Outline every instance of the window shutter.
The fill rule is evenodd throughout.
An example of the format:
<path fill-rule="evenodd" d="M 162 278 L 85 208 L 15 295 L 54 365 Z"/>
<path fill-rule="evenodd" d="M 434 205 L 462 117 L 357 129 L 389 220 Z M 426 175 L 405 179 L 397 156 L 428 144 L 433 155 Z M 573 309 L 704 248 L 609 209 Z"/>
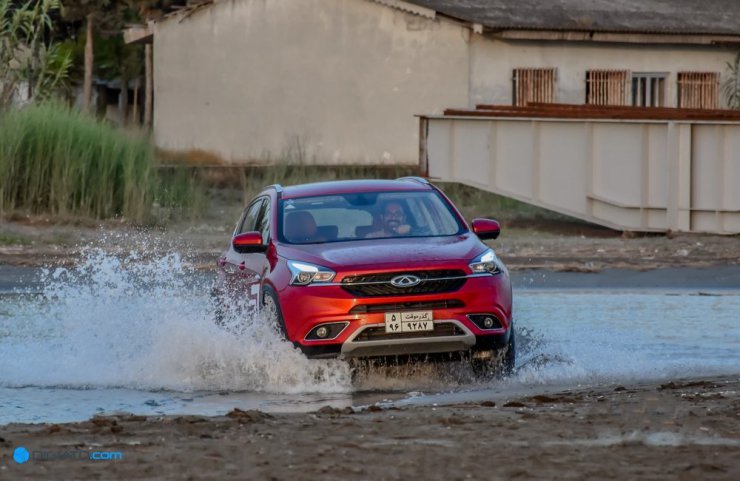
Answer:
<path fill-rule="evenodd" d="M 525 106 L 531 103 L 555 103 L 555 86 L 556 70 L 553 68 L 520 68 L 514 70 L 513 83 L 514 83 L 513 104 L 517 106 Z"/>

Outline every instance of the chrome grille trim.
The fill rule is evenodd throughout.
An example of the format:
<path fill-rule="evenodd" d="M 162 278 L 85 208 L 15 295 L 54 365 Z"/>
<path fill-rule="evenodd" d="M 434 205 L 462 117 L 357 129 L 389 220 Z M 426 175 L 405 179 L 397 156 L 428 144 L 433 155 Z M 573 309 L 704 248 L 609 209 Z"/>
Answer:
<path fill-rule="evenodd" d="M 346 276 L 339 284 L 342 289 L 357 297 L 380 297 L 433 294 L 453 292 L 461 288 L 467 282 L 467 276 L 464 270 L 460 268 L 456 269 L 407 269 L 402 271 L 378 272 L 350 275 Z M 402 276 L 413 276 L 419 280 L 414 285 L 406 286 L 398 286 L 392 281 Z"/>
<path fill-rule="evenodd" d="M 363 285 L 386 284 L 391 284 L 391 281 L 368 281 L 366 282 L 341 282 L 335 284 L 342 286 L 356 286 Z M 467 279 L 467 278 L 476 276 L 478 275 L 467 275 L 463 276 L 443 277 L 435 278 L 431 278 L 421 279 L 420 283 L 438 281 L 450 280 Z"/>
<path fill-rule="evenodd" d="M 341 287 L 346 286 L 355 286 L 377 284 L 390 284 L 390 281 L 370 281 L 366 282 L 321 282 L 313 283 L 300 287 L 318 287 L 337 286 Z M 490 277 L 493 275 L 489 273 L 478 273 L 476 274 L 469 274 L 462 276 L 422 279 L 422 283 L 426 281 L 437 281 L 450 280 L 467 279 L 483 277 Z"/>

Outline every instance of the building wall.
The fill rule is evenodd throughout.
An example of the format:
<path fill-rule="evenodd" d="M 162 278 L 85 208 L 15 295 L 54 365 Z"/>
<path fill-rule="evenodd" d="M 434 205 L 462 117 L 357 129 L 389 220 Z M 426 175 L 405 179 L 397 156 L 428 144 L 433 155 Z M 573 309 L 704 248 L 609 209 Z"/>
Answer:
<path fill-rule="evenodd" d="M 726 75 L 726 63 L 734 58 L 735 51 L 715 46 L 619 44 L 542 41 L 506 41 L 473 35 L 471 45 L 471 104 L 512 104 L 512 76 L 514 68 L 557 68 L 557 73 L 555 102 L 583 104 L 585 100 L 585 71 L 592 69 L 627 70 L 639 72 L 668 73 L 666 84 L 666 106 L 677 106 L 677 72 L 682 71 L 704 71 L 719 72 L 723 81 Z M 725 107 L 726 103 L 720 94 L 720 105 Z"/>
<path fill-rule="evenodd" d="M 451 22 L 425 18 L 365 0 L 223 0 L 182 20 L 173 17 L 157 24 L 154 36 L 154 135 L 159 148 L 178 151 L 196 149 L 209 151 L 232 163 L 273 162 L 283 159 L 325 163 L 418 163 L 418 121 L 413 115 L 441 112 L 445 107 L 468 104 L 468 58 L 469 30 Z"/>
<path fill-rule="evenodd" d="M 429 176 L 462 183 L 619 230 L 644 231 L 674 231 L 740 234 L 740 192 L 736 187 L 740 182 L 740 121 L 693 121 L 618 119 L 499 118 L 437 116 L 427 118 L 427 136 L 423 139 L 428 157 Z"/>

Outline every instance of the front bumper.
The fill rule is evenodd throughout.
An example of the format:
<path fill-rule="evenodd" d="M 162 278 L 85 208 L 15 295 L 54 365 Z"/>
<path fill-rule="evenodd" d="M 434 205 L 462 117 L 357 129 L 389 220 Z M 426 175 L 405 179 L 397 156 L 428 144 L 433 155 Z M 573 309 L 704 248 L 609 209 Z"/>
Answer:
<path fill-rule="evenodd" d="M 470 275 L 461 289 L 441 294 L 429 294 L 408 296 L 354 297 L 337 285 L 322 285 L 285 288 L 279 297 L 289 339 L 309 357 L 315 358 L 334 357 L 352 358 L 453 352 L 480 349 L 494 349 L 505 346 L 509 335 L 511 322 L 511 287 L 507 274 L 493 275 Z M 406 333 L 402 336 L 384 334 L 385 312 L 397 312 L 401 310 L 433 310 L 435 332 Z M 344 321 L 348 324 L 336 338 L 326 341 L 305 339 L 309 332 L 317 325 Z M 482 329 L 469 319 L 468 314 L 493 314 L 500 322 L 500 326 L 494 329 Z M 416 305 L 441 301 L 454 301 L 446 303 L 455 307 L 402 309 L 405 302 Z M 363 306 L 367 306 L 369 312 L 359 313 Z M 394 306 L 384 311 L 384 306 Z"/>

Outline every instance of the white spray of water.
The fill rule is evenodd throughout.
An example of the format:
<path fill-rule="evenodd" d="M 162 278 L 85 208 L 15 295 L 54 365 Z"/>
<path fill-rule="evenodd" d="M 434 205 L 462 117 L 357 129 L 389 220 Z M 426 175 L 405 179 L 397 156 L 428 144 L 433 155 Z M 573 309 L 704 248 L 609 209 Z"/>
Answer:
<path fill-rule="evenodd" d="M 253 391 L 290 394 L 307 393 L 350 393 L 356 390 L 404 391 L 464 389 L 481 385 L 462 364 L 441 367 L 417 365 L 363 372 L 352 384 L 350 366 L 340 360 L 308 360 L 289 343 L 283 341 L 268 321 L 258 314 L 233 313 L 227 318 L 228 330 L 214 324 L 214 304 L 210 297 L 210 278 L 194 270 L 175 249 L 156 249 L 147 237 L 136 248 L 87 249 L 76 267 L 49 269 L 44 274 L 42 294 L 38 297 L 5 299 L 0 304 L 0 387 L 34 386 L 83 388 L 120 387 L 148 390 L 203 391 Z M 497 386 L 632 380 L 736 371 L 740 345 L 740 328 L 736 313 L 740 311 L 740 297 L 672 297 L 659 294 L 578 294 L 550 293 L 530 294 L 521 292 L 516 294 L 518 368 L 514 378 Z M 153 251 L 173 252 L 153 257 Z"/>
<path fill-rule="evenodd" d="M 285 342 L 262 316 L 252 313 L 230 318 L 228 323 L 239 326 L 237 333 L 219 328 L 213 321 L 214 304 L 210 297 L 210 280 L 189 267 L 177 253 L 146 259 L 136 249 L 125 255 L 113 255 L 98 249 L 87 249 L 77 267 L 49 269 L 43 273 L 43 295 L 17 304 L 0 317 L 0 386 L 60 386 L 81 388 L 118 387 L 157 390 L 244 390 L 287 393 L 310 392 L 347 392 L 351 386 L 349 368 L 345 362 L 308 360 L 289 343 Z"/>

